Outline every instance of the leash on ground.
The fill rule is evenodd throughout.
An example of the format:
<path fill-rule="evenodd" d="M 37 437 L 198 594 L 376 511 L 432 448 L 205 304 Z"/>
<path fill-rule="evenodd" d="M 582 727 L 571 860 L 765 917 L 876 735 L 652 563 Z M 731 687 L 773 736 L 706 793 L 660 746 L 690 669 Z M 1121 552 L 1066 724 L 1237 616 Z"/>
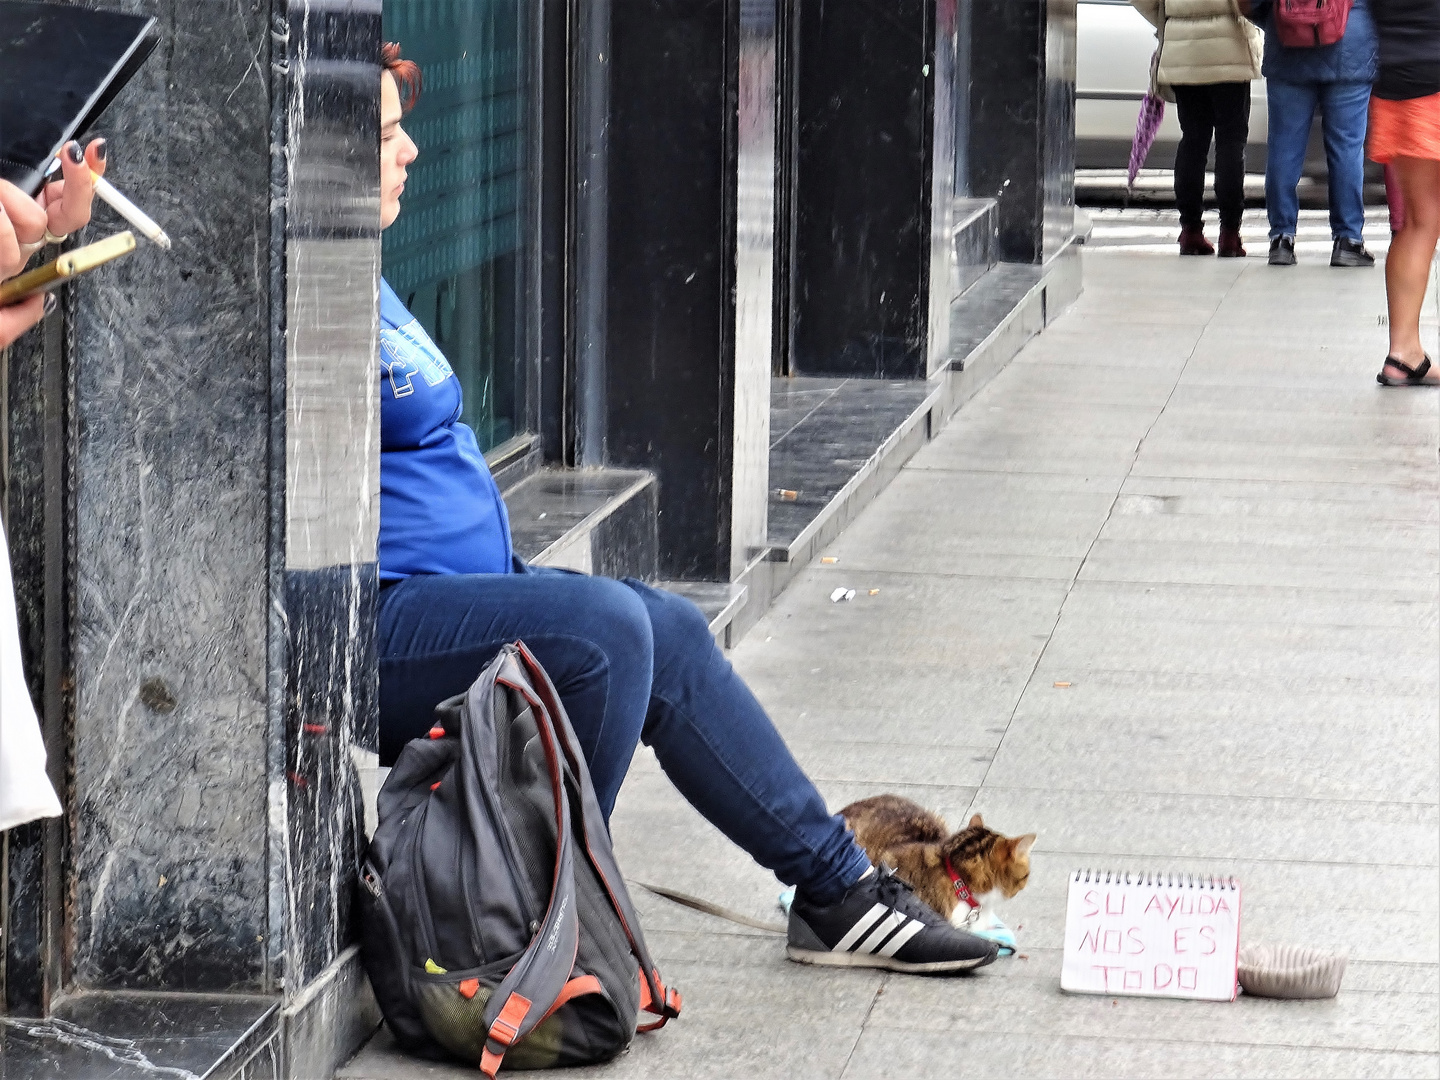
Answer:
<path fill-rule="evenodd" d="M 745 915 L 703 899 L 667 887 L 655 885 L 632 879 L 626 879 L 629 884 L 640 887 L 653 894 L 685 907 L 744 926 L 764 931 L 783 935 L 787 933 L 787 927 L 782 924 L 751 918 Z"/>

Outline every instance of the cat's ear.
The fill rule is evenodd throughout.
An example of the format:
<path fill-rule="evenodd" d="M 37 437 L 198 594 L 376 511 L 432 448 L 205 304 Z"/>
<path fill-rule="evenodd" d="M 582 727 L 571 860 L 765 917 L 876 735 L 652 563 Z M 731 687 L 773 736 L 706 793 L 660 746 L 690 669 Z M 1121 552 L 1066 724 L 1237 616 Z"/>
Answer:
<path fill-rule="evenodd" d="M 982 818 L 980 814 L 976 813 L 969 821 L 969 828 L 980 828 L 984 827 Z"/>
<path fill-rule="evenodd" d="M 1031 833 L 1018 838 L 1013 841 L 1013 849 L 1015 857 L 1020 858 L 1027 857 L 1033 846 L 1037 838 L 1037 834 Z"/>

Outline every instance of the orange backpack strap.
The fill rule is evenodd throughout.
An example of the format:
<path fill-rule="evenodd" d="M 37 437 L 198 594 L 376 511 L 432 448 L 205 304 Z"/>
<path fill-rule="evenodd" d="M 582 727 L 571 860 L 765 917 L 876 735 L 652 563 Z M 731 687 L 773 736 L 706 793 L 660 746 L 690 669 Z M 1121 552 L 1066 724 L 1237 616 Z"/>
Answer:
<path fill-rule="evenodd" d="M 505 1051 L 519 1036 L 521 1026 L 532 1006 L 532 1002 L 518 993 L 511 992 L 503 1007 L 487 1033 L 487 1044 L 483 1052 L 480 1067 L 482 1072 L 493 1080 L 500 1067 Z M 499 1052 L 492 1051 L 489 1043 L 499 1044 Z"/>
<path fill-rule="evenodd" d="M 683 1006 L 683 1000 L 679 992 L 664 985 L 657 970 L 652 971 L 649 977 L 642 968 L 640 974 L 640 1009 L 660 1017 L 658 1021 L 637 1026 L 637 1031 L 644 1032 L 656 1030 L 664 1026 L 667 1021 L 678 1016 Z M 657 990 L 653 993 L 650 988 L 652 979 Z"/>
<path fill-rule="evenodd" d="M 584 975 L 568 981 L 545 1016 L 548 1017 L 564 1005 L 575 998 L 591 994 L 603 994 L 603 986 L 595 975 Z"/>

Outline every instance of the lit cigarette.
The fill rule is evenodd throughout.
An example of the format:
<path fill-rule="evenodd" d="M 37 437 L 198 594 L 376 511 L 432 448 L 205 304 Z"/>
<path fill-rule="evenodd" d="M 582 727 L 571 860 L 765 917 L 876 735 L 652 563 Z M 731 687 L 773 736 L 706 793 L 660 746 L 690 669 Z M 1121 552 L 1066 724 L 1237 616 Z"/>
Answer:
<path fill-rule="evenodd" d="M 95 194 L 110 206 L 122 217 L 150 240 L 166 250 L 171 248 L 171 240 L 159 225 L 155 222 L 105 179 L 92 171 Z"/>
<path fill-rule="evenodd" d="M 166 250 L 171 250 L 171 240 L 161 227 L 111 184 L 92 170 L 94 193 L 150 240 Z M 60 161 L 56 158 L 52 160 L 46 176 L 53 175 L 61 171 Z"/>

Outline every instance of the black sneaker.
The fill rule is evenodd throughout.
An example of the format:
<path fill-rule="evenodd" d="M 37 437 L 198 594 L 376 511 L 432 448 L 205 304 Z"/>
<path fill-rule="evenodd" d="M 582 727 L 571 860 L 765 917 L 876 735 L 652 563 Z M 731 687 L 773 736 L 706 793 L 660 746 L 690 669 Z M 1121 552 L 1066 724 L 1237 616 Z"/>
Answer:
<path fill-rule="evenodd" d="M 1331 267 L 1374 267 L 1375 257 L 1367 250 L 1362 241 L 1346 238 L 1341 238 L 1334 241 L 1331 262 Z"/>
<path fill-rule="evenodd" d="M 998 944 L 959 930 L 912 893 L 911 888 L 883 867 L 853 885 L 839 902 L 824 907 L 811 905 L 798 890 L 790 910 L 786 953 L 792 961 L 820 965 L 882 968 L 901 972 L 939 974 L 963 971 L 993 963 L 998 953 Z"/>
<path fill-rule="evenodd" d="M 1288 236 L 1280 236 L 1271 240 L 1270 245 L 1268 263 L 1273 266 L 1289 266 L 1297 264 L 1294 247 L 1294 237 Z"/>

